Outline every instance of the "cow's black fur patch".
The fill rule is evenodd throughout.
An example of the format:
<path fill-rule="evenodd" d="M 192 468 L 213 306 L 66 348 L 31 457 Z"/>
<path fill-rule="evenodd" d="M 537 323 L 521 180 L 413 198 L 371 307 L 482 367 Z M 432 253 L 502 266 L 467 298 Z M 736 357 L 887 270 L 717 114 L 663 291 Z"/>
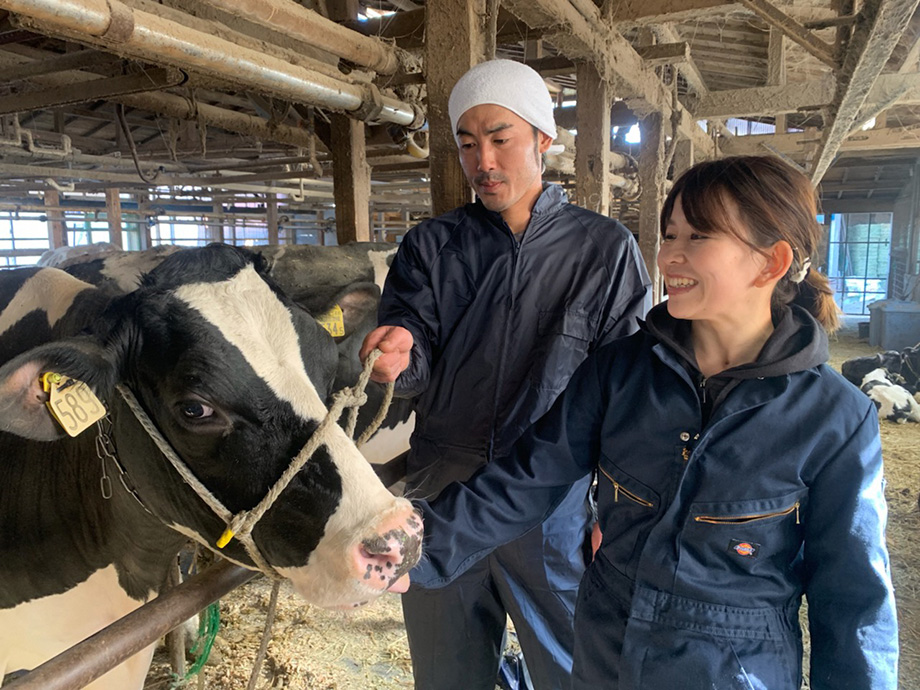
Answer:
<path fill-rule="evenodd" d="M 74 439 L 43 443 L 0 432 L 0 512 L 4 524 L 0 536 L 0 608 L 69 589 L 106 565 L 115 563 L 123 589 L 138 600 L 159 588 L 184 538 L 163 523 L 176 522 L 215 541 L 225 526 L 187 487 L 113 391 L 116 380 L 129 383 L 157 425 L 196 474 L 232 512 L 253 507 L 285 469 L 317 425 L 296 415 L 288 402 L 278 399 L 241 353 L 222 336 L 219 330 L 170 293 L 184 284 L 227 280 L 252 264 L 288 310 L 298 333 L 304 365 L 321 397 L 331 392 L 338 354 L 332 339 L 265 276 L 265 260 L 249 252 L 221 244 L 172 254 L 144 278 L 135 293 L 113 299 L 88 289 L 61 320 L 60 332 L 32 331 L 34 339 L 50 341 L 18 357 L 42 357 L 49 367 L 85 381 L 106 399 L 115 422 L 114 440 L 132 486 L 153 514 L 147 513 L 119 483 L 116 467 L 106 466 L 113 481 L 113 498 L 104 500 L 100 490 L 102 469 L 91 430 Z M 278 567 L 304 566 L 342 496 L 341 477 L 324 447 L 320 449 L 253 532 L 268 560 Z M 222 414 L 222 424 L 196 426 L 182 415 L 188 400 L 203 400 Z M 225 549 L 228 556 L 247 563 L 250 559 L 235 540 Z"/>

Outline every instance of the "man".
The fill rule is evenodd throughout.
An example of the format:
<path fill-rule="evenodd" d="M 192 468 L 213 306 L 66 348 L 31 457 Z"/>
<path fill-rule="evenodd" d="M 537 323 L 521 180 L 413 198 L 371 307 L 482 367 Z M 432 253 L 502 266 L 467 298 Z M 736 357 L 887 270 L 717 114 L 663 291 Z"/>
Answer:
<path fill-rule="evenodd" d="M 451 481 L 465 480 L 494 456 L 505 454 L 521 433 L 548 410 L 588 351 L 634 331 L 650 304 L 648 277 L 633 236 L 618 222 L 569 204 L 561 187 L 542 183 L 542 159 L 556 135 L 551 97 L 541 77 L 529 67 L 509 60 L 493 60 L 473 67 L 454 87 L 448 105 L 464 173 L 478 195 L 477 202 L 424 222 L 406 234 L 390 270 L 379 309 L 379 327 L 366 337 L 361 357 L 377 346 L 384 354 L 375 362 L 374 380 L 396 380 L 398 394 L 416 397 L 416 425 L 408 461 L 407 496 L 431 499 Z M 578 584 L 585 567 L 584 547 L 591 522 L 586 500 L 588 483 L 577 484 L 542 526 L 516 541 L 502 546 L 447 587 L 436 590 L 412 589 L 402 597 L 416 686 L 422 690 L 494 690 L 509 614 L 515 626 L 533 685 L 541 690 L 568 687 L 571 674 L 574 608 Z"/>

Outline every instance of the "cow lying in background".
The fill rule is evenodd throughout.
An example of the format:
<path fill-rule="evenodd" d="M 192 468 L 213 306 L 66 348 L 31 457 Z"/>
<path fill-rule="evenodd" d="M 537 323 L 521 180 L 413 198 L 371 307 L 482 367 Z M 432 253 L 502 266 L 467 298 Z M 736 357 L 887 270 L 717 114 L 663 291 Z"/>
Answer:
<path fill-rule="evenodd" d="M 904 387 L 911 393 L 917 393 L 920 389 L 920 344 L 899 352 L 894 350 L 882 352 L 872 355 L 853 358 L 842 363 L 841 372 L 846 379 L 857 386 L 861 386 L 866 375 L 876 369 L 881 368 L 886 371 L 890 380 Z"/>
<path fill-rule="evenodd" d="M 182 545 L 190 538 L 213 550 L 228 525 L 176 471 L 127 404 L 129 390 L 179 458 L 224 509 L 235 515 L 258 504 L 309 440 L 326 412 L 324 402 L 333 388 L 339 356 L 333 339 L 268 277 L 263 258 L 243 250 L 217 245 L 169 255 L 128 295 L 113 297 L 54 268 L 31 268 L 0 272 L 0 625 L 0 675 L 35 667 L 156 596 Z M 387 491 L 340 427 L 332 424 L 316 452 L 252 530 L 248 549 L 240 535 L 217 552 L 251 569 L 259 562 L 291 580 L 296 591 L 309 601 L 325 607 L 352 607 L 372 600 L 400 581 L 420 557 L 421 525 L 410 504 Z M 72 439 L 61 428 L 97 404 L 89 397 L 82 412 L 74 405 L 59 424 L 49 413 L 40 377 L 49 371 L 87 383 L 108 409 L 116 460 L 98 448 L 102 435 L 92 426 Z M 94 690 L 140 690 L 151 659 L 151 647 L 88 686 Z"/>
<path fill-rule="evenodd" d="M 903 387 L 892 382 L 886 370 L 880 367 L 866 374 L 859 388 L 876 404 L 880 418 L 900 423 L 904 423 L 908 421 L 920 422 L 920 403 Z"/>

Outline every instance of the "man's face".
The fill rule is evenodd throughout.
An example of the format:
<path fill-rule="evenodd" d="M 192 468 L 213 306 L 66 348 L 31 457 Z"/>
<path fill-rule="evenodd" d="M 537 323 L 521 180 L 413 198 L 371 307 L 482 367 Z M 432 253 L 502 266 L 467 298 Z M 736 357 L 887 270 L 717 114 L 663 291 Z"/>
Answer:
<path fill-rule="evenodd" d="M 541 156 L 551 144 L 551 138 L 538 130 L 535 135 L 532 125 L 502 106 L 486 104 L 472 107 L 459 118 L 458 127 L 460 161 L 466 177 L 486 207 L 501 214 L 511 226 L 511 218 L 526 213 L 528 220 L 532 207 L 542 190 L 541 170 L 542 166 Z"/>

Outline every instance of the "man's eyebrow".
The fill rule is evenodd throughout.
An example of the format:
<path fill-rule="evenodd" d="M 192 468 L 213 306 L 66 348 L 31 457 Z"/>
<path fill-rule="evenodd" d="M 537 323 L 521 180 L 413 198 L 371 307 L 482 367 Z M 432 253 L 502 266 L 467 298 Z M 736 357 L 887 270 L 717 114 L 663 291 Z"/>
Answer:
<path fill-rule="evenodd" d="M 486 134 L 492 134 L 512 127 L 513 125 L 510 123 L 500 123 L 486 130 Z M 457 132 L 457 136 L 473 136 L 471 133 L 459 127 L 458 126 Z"/>

